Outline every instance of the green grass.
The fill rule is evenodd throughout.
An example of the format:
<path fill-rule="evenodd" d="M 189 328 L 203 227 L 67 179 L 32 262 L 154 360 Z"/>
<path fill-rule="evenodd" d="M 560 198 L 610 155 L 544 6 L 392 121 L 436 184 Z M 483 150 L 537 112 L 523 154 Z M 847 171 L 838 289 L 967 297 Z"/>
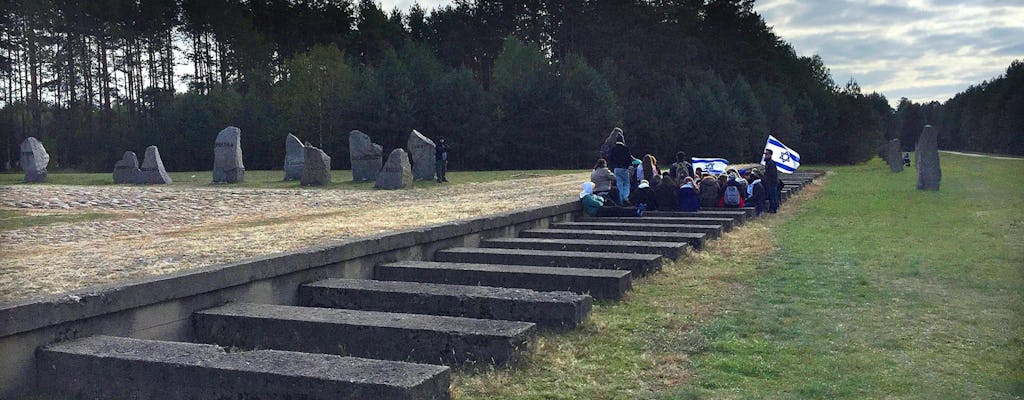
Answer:
<path fill-rule="evenodd" d="M 284 172 L 280 170 L 247 170 L 243 183 L 228 185 L 212 185 L 212 171 L 174 172 L 169 173 L 173 182 L 172 186 L 205 187 L 281 188 L 300 188 L 298 181 L 283 181 Z M 446 175 L 451 184 L 472 182 L 477 183 L 556 175 L 581 172 L 569 170 L 524 170 L 520 171 L 451 171 Z M 74 185 L 113 185 L 112 173 L 70 173 L 50 172 L 48 176 L 48 182 L 41 184 Z M 332 175 L 332 183 L 318 188 L 364 190 L 373 189 L 374 182 L 352 182 L 351 170 L 333 170 Z M 24 180 L 24 175 L 20 173 L 0 173 L 0 185 L 28 185 Z M 414 181 L 414 187 L 424 188 L 442 185 L 432 181 Z"/>
<path fill-rule="evenodd" d="M 779 215 L 749 223 L 712 244 L 707 251 L 667 266 L 662 273 L 635 282 L 635 289 L 624 302 L 598 304 L 584 328 L 567 334 L 543 334 L 523 364 L 484 372 L 457 372 L 453 380 L 457 399 L 571 399 L 834 398 L 1007 399 L 1024 397 L 1024 191 L 1024 160 L 993 160 L 942 154 L 944 179 L 941 192 L 916 191 L 914 169 L 892 175 L 878 159 L 859 166 L 837 167 L 816 199 L 787 203 Z"/>
<path fill-rule="evenodd" d="M 98 213 L 94 212 L 73 214 L 61 213 L 47 213 L 31 212 L 20 210 L 0 209 L 0 231 L 12 230 L 59 223 L 72 222 L 81 222 L 114 218 L 114 215 L 106 213 Z"/>

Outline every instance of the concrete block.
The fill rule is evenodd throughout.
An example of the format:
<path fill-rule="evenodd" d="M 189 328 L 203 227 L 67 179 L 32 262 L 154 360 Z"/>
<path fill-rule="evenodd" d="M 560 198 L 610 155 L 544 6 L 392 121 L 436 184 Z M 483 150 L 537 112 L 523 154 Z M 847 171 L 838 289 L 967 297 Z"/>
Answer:
<path fill-rule="evenodd" d="M 403 261 L 376 266 L 375 278 L 382 280 L 407 281 L 501 287 L 511 287 L 526 288 L 539 291 L 568 291 L 588 294 L 597 299 L 621 299 L 631 287 L 631 271 L 509 265 L 433 262 L 421 261 Z"/>
<path fill-rule="evenodd" d="M 619 240 L 665 242 L 683 242 L 696 249 L 702 248 L 709 235 L 702 233 L 660 232 L 626 231 L 608 230 L 544 229 L 531 229 L 520 232 L 520 237 L 527 238 L 570 239 L 593 240 Z"/>
<path fill-rule="evenodd" d="M 685 254 L 689 246 L 684 242 L 636 241 L 608 239 L 604 240 L 586 239 L 523 238 L 496 238 L 486 240 L 481 243 L 481 247 L 494 248 L 544 250 L 604 253 L 635 253 L 658 254 L 671 259 L 676 259 Z"/>
<path fill-rule="evenodd" d="M 660 232 L 697 233 L 703 233 L 708 235 L 712 238 L 716 238 L 722 234 L 724 228 L 720 225 L 671 224 L 642 223 L 600 222 L 566 222 L 551 224 L 551 229 L 565 229 L 614 230 L 627 231 Z"/>
<path fill-rule="evenodd" d="M 499 365 L 519 358 L 518 349 L 523 348 L 536 327 L 534 323 L 412 314 L 243 303 L 234 303 L 194 313 L 194 321 L 197 339 L 202 342 L 245 348 L 266 348 L 282 350 L 345 355 L 360 357 L 439 364 L 458 364 L 472 362 L 492 362 Z"/>
<path fill-rule="evenodd" d="M 52 345 L 39 349 L 37 367 L 40 383 L 46 392 L 74 398 L 101 399 L 189 400 L 196 399 L 341 399 L 449 399 L 450 371 L 448 367 L 327 355 L 268 350 L 229 353 L 217 346 L 200 344 L 146 340 L 105 336 L 91 337 Z"/>
<path fill-rule="evenodd" d="M 644 217 L 703 217 L 726 218 L 733 219 L 736 226 L 746 221 L 747 215 L 745 211 L 698 211 L 694 212 L 674 211 L 663 211 L 651 210 L 644 213 Z"/>
<path fill-rule="evenodd" d="M 732 218 L 708 217 L 682 217 L 650 216 L 646 215 L 642 217 L 581 217 L 576 219 L 577 222 L 601 222 L 624 223 L 663 224 L 698 225 L 721 225 L 724 231 L 728 231 L 732 229 L 734 221 Z"/>
<path fill-rule="evenodd" d="M 505 263 L 512 264 L 557 267 L 610 269 L 620 269 L 633 271 L 634 276 L 642 276 L 660 269 L 663 259 L 662 255 L 654 254 L 604 253 L 511 249 L 479 248 L 469 248 L 461 247 L 442 250 L 435 253 L 435 261 L 446 262 L 496 264 Z"/>
<path fill-rule="evenodd" d="M 566 291 L 552 292 L 541 292 L 528 289 L 391 281 L 330 279 L 303 285 L 299 289 L 300 304 L 312 307 L 323 307 L 475 318 L 533 322 L 542 327 L 556 329 L 572 329 L 581 324 L 591 310 L 592 297 Z"/>
<path fill-rule="evenodd" d="M 756 209 L 753 207 L 729 208 L 719 207 L 702 207 L 700 212 L 711 211 L 742 211 L 746 213 L 747 221 L 756 217 Z"/>

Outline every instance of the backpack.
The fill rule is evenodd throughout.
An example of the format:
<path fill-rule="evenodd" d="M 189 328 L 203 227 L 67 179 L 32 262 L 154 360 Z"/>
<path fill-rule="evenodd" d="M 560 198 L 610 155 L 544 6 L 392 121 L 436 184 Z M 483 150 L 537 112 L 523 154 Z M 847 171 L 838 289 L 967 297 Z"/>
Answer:
<path fill-rule="evenodd" d="M 687 166 L 688 162 L 679 162 L 672 164 L 671 170 L 673 178 L 678 182 L 682 182 L 689 174 Z"/>
<path fill-rule="evenodd" d="M 731 207 L 738 207 L 741 200 L 738 187 L 733 185 L 731 185 L 726 187 L 724 194 L 724 200 L 723 198 L 724 205 Z"/>

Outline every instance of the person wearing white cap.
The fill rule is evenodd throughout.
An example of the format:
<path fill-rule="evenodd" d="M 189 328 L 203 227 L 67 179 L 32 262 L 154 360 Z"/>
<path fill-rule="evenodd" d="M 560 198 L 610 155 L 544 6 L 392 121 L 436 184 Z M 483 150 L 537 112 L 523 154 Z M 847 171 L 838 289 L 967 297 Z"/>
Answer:
<path fill-rule="evenodd" d="M 594 183 L 589 181 L 582 184 L 582 190 L 579 195 L 584 213 L 589 216 L 595 216 L 599 217 L 608 216 L 630 216 L 637 215 L 637 209 L 630 207 L 604 206 L 604 198 L 593 193 Z"/>

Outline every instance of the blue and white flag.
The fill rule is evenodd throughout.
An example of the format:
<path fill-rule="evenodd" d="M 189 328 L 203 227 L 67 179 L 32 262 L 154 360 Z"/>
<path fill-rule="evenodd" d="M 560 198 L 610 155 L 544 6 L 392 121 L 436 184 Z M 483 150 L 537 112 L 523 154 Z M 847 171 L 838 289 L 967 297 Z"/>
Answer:
<path fill-rule="evenodd" d="M 723 158 L 695 158 L 691 158 L 692 162 L 692 166 L 695 170 L 699 168 L 703 171 L 708 173 L 717 175 L 725 173 L 726 170 L 729 164 L 729 161 Z"/>
<path fill-rule="evenodd" d="M 785 173 L 792 173 L 796 171 L 800 164 L 800 155 L 795 151 L 789 148 L 769 134 L 765 149 L 772 151 L 772 158 L 775 162 L 779 171 Z M 764 164 L 763 155 L 761 164 Z"/>

